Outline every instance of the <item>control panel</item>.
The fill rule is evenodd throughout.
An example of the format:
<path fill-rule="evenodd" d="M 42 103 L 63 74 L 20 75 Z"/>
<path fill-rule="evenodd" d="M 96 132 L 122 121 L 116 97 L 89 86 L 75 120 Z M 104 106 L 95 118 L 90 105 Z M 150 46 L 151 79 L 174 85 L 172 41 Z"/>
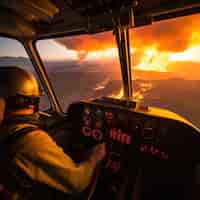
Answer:
<path fill-rule="evenodd" d="M 144 169 L 147 162 L 149 167 L 153 165 L 149 163 L 153 163 L 155 173 L 165 170 L 165 164 L 157 169 L 155 163 L 174 163 L 174 161 L 199 161 L 200 142 L 199 138 L 200 134 L 198 129 L 184 119 L 174 113 L 160 109 L 156 109 L 146 107 L 136 108 L 135 103 L 128 104 L 124 101 L 108 99 L 103 99 L 93 100 L 92 102 L 80 102 L 71 104 L 68 110 L 68 118 L 72 126 L 72 131 L 75 138 L 81 146 L 84 146 L 84 149 L 89 149 L 97 143 L 106 142 L 107 155 L 103 166 L 101 180 L 97 183 L 102 185 L 96 188 L 103 188 L 103 191 L 98 191 L 96 197 L 102 198 L 100 194 L 104 193 L 109 194 L 108 199 L 118 199 L 119 193 L 126 193 L 121 186 L 122 185 L 130 184 L 130 181 L 135 181 L 139 168 Z M 151 167 L 147 168 L 143 171 L 148 171 Z"/>
<path fill-rule="evenodd" d="M 185 159 L 189 152 L 188 159 L 191 159 L 192 151 L 195 149 L 193 147 L 196 143 L 196 138 L 199 137 L 199 133 L 196 128 L 191 127 L 187 124 L 177 120 L 166 117 L 156 115 L 156 113 L 149 115 L 148 109 L 144 112 L 137 111 L 132 107 L 127 107 L 124 105 L 115 103 L 111 104 L 111 99 L 107 104 L 104 99 L 102 104 L 100 100 L 92 102 L 81 102 L 70 106 L 68 111 L 69 119 L 74 123 L 74 130 L 83 140 L 85 145 L 91 146 L 97 143 L 106 142 L 107 146 L 108 152 L 112 157 L 117 155 L 125 159 L 127 157 L 136 152 L 145 159 L 174 160 L 181 159 Z M 189 146 L 189 142 L 194 143 L 189 148 L 187 154 L 181 155 L 185 150 L 186 140 Z M 195 150 L 192 157 L 195 156 Z"/>

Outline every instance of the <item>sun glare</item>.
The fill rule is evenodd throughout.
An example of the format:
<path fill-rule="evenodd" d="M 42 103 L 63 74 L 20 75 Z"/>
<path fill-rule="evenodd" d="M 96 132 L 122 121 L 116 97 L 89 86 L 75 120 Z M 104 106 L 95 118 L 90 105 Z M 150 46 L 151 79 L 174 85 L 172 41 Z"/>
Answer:
<path fill-rule="evenodd" d="M 184 51 L 179 53 L 175 53 L 170 56 L 169 60 L 172 61 L 187 61 L 196 62 L 200 62 L 200 45 L 196 45 L 198 46 L 194 46 Z"/>
<path fill-rule="evenodd" d="M 77 60 L 78 58 L 78 52 L 75 50 L 70 50 L 51 39 L 46 42 L 45 40 L 37 43 L 40 53 L 43 59 L 47 61 L 52 61 L 69 60 Z"/>
<path fill-rule="evenodd" d="M 92 60 L 107 59 L 112 59 L 117 57 L 118 55 L 118 53 L 117 48 L 107 48 L 109 49 L 94 51 L 88 52 L 87 56 L 86 56 L 85 60 Z"/>
<path fill-rule="evenodd" d="M 85 58 L 85 60 L 92 60 L 107 59 L 114 59 L 118 58 L 118 49 L 116 48 L 108 48 L 108 49 L 93 51 L 88 52 Z M 131 54 L 134 53 L 135 53 L 136 49 L 137 48 L 132 48 L 131 46 L 130 50 Z"/>

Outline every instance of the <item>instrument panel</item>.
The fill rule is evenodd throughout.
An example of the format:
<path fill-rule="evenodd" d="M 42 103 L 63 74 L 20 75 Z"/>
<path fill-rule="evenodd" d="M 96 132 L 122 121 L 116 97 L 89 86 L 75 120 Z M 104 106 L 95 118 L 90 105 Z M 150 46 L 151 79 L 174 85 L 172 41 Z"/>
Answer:
<path fill-rule="evenodd" d="M 106 199 L 132 199 L 131 194 L 134 189 L 130 187 L 137 184 L 137 176 L 143 175 L 140 179 L 144 181 L 142 194 L 144 195 L 141 199 L 153 198 L 156 194 L 161 199 L 165 193 L 174 188 L 171 183 L 176 183 L 178 188 L 182 184 L 180 191 L 176 191 L 179 197 L 184 197 L 183 188 L 183 182 L 190 184 L 188 177 L 192 176 L 188 173 L 193 170 L 193 163 L 199 163 L 200 141 L 200 135 L 198 129 L 193 126 L 185 120 L 177 116 L 173 113 L 162 114 L 161 110 L 151 109 L 144 107 L 137 109 L 135 103 L 128 104 L 120 100 L 106 99 L 99 99 L 89 102 L 80 102 L 71 104 L 68 109 L 68 116 L 69 122 L 72 126 L 72 130 L 74 139 L 82 148 L 74 151 L 79 154 L 85 151 L 97 143 L 106 142 L 107 155 L 101 171 L 101 176 L 95 191 L 95 200 L 104 198 L 103 194 L 107 194 Z M 160 185 L 163 187 L 159 190 L 164 192 L 158 192 L 155 185 Z M 186 163 L 189 163 L 189 171 Z M 80 156 L 77 160 L 80 161 Z"/>
<path fill-rule="evenodd" d="M 142 113 L 134 110 L 134 108 L 122 106 L 115 103 L 111 104 L 110 101 L 107 105 L 104 100 L 102 104 L 100 99 L 99 101 L 87 102 L 81 102 L 71 105 L 68 110 L 68 116 L 74 126 L 74 132 L 80 136 L 86 146 L 91 146 L 97 143 L 106 142 L 108 151 L 108 154 L 115 155 L 119 155 L 124 158 L 131 156 L 134 152 L 140 155 L 144 159 L 150 160 L 154 159 L 163 160 L 192 160 L 200 158 L 196 151 L 199 145 L 199 132 L 195 129 L 177 120 L 160 117 L 148 114 L 148 110 Z"/>

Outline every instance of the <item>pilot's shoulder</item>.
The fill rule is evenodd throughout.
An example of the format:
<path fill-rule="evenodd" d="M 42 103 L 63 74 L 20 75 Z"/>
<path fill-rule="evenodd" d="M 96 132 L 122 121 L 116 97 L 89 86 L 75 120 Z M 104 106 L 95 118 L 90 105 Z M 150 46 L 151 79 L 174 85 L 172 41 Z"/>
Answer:
<path fill-rule="evenodd" d="M 30 132 L 25 135 L 24 138 L 25 139 L 27 139 L 35 141 L 41 140 L 45 139 L 45 140 L 49 139 L 47 140 L 52 140 L 52 139 L 49 135 L 49 133 L 48 133 L 44 130 L 40 128 L 36 128 L 32 130 L 30 130 Z"/>
<path fill-rule="evenodd" d="M 23 146 L 25 148 L 34 148 L 32 147 L 42 148 L 46 147 L 48 145 L 55 145 L 55 142 L 53 140 L 46 131 L 40 128 L 32 128 L 34 129 L 29 129 L 31 130 L 27 132 L 29 133 L 24 134 L 23 136 L 18 143 L 18 145 Z"/>

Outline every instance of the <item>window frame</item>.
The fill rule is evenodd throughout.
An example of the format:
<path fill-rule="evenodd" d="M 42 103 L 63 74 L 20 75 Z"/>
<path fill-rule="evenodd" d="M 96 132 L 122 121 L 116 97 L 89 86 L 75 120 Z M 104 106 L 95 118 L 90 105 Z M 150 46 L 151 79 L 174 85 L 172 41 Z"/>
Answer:
<path fill-rule="evenodd" d="M 49 114 L 52 110 L 52 104 L 49 97 L 44 89 L 43 90 L 44 86 L 43 83 L 41 79 L 41 77 L 32 61 L 32 60 L 29 55 L 27 51 L 26 46 L 25 44 L 26 40 L 18 38 L 18 37 L 11 36 L 6 34 L 1 34 L 0 32 L 0 38 L 2 38 L 10 40 L 17 41 L 17 43 L 19 43 L 24 50 L 24 51 L 26 54 L 27 58 L 30 62 L 31 63 L 31 67 L 36 74 L 37 74 L 37 78 L 36 78 L 38 81 L 39 86 L 41 87 L 43 91 L 45 91 L 45 96 L 47 97 L 48 101 L 48 108 L 44 110 L 41 110 L 41 112 L 46 113 L 44 112 L 49 112 Z"/>

